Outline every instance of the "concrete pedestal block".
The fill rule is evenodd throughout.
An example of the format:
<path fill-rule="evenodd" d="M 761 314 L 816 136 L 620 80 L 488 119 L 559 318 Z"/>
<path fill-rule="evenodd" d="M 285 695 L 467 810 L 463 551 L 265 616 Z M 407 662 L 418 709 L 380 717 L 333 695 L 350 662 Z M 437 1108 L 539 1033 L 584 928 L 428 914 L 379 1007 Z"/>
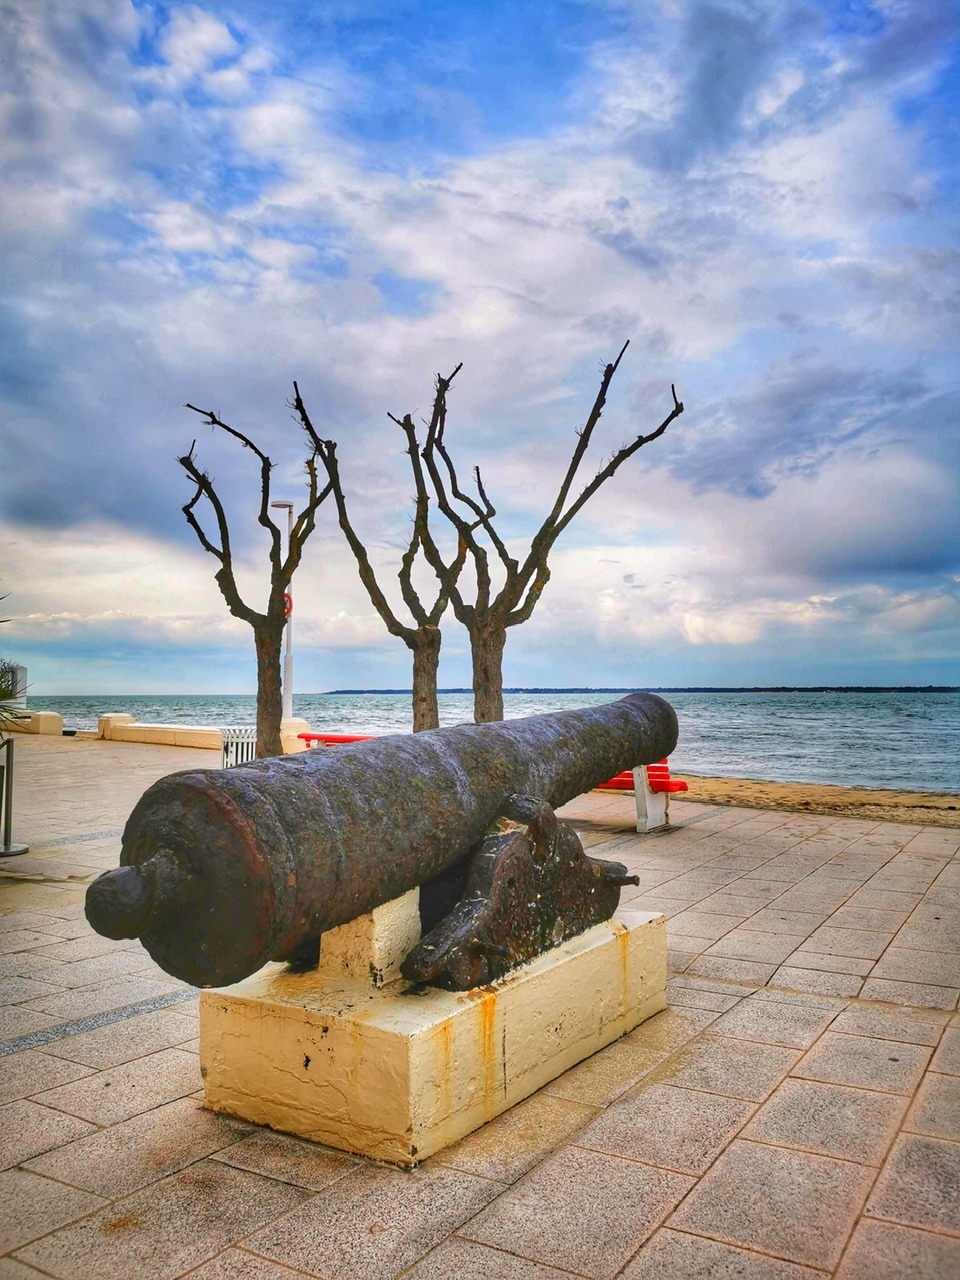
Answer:
<path fill-rule="evenodd" d="M 665 921 L 660 914 L 622 909 L 616 919 L 594 926 L 487 987 L 459 993 L 395 982 L 379 987 L 362 978 L 338 975 L 333 967 L 297 975 L 274 963 L 233 987 L 202 993 L 199 1042 L 207 1107 L 337 1148 L 410 1167 L 482 1125 L 665 1007 L 666 957 Z"/>

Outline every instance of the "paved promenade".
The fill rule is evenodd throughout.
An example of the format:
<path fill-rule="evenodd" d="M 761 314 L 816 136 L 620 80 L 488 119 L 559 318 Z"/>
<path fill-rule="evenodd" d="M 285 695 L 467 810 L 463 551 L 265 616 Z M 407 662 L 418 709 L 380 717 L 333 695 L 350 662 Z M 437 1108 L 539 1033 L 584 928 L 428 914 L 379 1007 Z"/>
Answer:
<path fill-rule="evenodd" d="M 86 882 L 117 861 L 122 823 L 144 787 L 169 771 L 218 762 L 210 751 L 22 736 L 18 740 L 14 839 L 31 844 L 30 853 L 0 863 L 0 1280 L 157 1280 L 188 1275 L 199 1280 L 391 1280 L 559 1280 L 571 1276 L 633 1280 L 894 1280 L 957 1280 L 960 1270 L 960 830 L 673 802 L 670 834 L 638 836 L 630 798 L 592 792 L 565 810 L 594 852 L 626 862 L 642 883 L 627 896 L 668 916 L 671 1008 L 414 1172 L 401 1172 L 204 1112 L 197 1055 L 197 994 L 159 970 L 136 942 L 113 943 L 92 934 L 81 913 Z"/>

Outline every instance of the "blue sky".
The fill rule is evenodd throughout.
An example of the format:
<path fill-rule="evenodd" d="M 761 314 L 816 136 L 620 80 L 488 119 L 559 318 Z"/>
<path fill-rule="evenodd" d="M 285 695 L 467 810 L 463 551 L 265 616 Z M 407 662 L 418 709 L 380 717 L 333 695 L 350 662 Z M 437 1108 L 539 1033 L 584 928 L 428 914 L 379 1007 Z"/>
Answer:
<path fill-rule="evenodd" d="M 640 452 L 571 527 L 552 557 L 553 577 L 531 622 L 510 632 L 504 673 L 508 684 L 960 683 L 957 66 L 960 7 L 955 0 L 662 0 L 455 3 L 273 0 L 153 4 L 116 0 L 15 0 L 3 10 L 0 355 L 0 588 L 9 592 L 2 654 L 28 664 L 34 692 L 247 692 L 255 682 L 250 630 L 229 617 L 180 509 L 190 491 L 175 459 L 193 440 L 230 506 L 242 577 L 252 602 L 263 598 L 265 559 L 251 505 L 256 478 L 245 457 L 183 410 L 186 401 L 216 408 L 272 454 L 276 496 L 299 495 L 303 446 L 286 404 L 295 377 L 324 433 L 336 439 L 355 520 L 388 584 L 408 532 L 410 483 L 398 433 L 386 413 L 427 412 L 434 375 L 465 362 L 451 395 L 449 436 L 464 471 L 480 462 L 511 544 L 520 550 L 549 506 L 604 364 L 631 340 L 597 437 L 593 465 L 665 415 L 674 381 L 687 410 L 664 438 Z M 297 689 L 407 684 L 407 651 L 385 634 L 326 509 L 296 580 Z M 446 616 L 441 683 L 469 683 L 466 635 Z"/>

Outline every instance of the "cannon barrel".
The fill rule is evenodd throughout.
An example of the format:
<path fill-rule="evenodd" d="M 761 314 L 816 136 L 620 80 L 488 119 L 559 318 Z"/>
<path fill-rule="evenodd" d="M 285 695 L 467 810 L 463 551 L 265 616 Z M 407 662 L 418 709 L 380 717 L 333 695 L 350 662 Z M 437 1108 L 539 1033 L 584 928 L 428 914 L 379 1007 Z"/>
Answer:
<path fill-rule="evenodd" d="M 321 934 L 431 879 L 477 845 L 509 796 L 522 791 L 557 807 L 628 768 L 665 757 L 676 745 L 677 721 L 671 705 L 653 694 L 635 693 L 609 704 L 509 721 L 396 735 L 223 769 L 192 770 L 169 775 L 149 787 L 135 807 L 124 829 L 120 867 L 99 877 L 88 889 L 85 912 L 93 928 L 109 937 L 139 937 L 151 956 L 168 972 L 195 985 L 222 985 L 238 981 L 269 961 L 295 958 Z"/>

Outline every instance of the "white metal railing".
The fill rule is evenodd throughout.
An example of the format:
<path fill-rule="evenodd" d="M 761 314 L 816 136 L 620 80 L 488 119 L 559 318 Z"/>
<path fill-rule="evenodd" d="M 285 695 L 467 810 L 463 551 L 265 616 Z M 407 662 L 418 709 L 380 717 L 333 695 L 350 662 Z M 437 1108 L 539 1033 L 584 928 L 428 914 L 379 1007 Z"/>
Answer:
<path fill-rule="evenodd" d="M 256 728 L 251 726 L 222 727 L 222 746 L 221 767 L 226 768 L 251 761 L 256 758 Z"/>

